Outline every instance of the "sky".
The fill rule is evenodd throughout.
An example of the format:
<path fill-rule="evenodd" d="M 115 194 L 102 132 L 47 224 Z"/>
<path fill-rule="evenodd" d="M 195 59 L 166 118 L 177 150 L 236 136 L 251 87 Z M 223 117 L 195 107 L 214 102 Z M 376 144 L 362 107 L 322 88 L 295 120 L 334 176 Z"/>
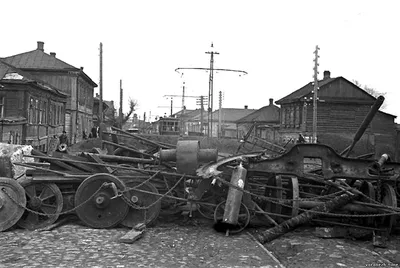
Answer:
<path fill-rule="evenodd" d="M 341 76 L 351 81 L 355 80 L 386 94 L 385 107 L 383 111 L 400 117 L 400 105 L 396 104 L 400 97 L 399 83 L 400 43 L 399 33 L 400 21 L 400 1 L 356 1 L 294 1 L 259 1 L 213 0 L 192 1 L 188 0 L 104 1 L 75 0 L 63 1 L 27 0 L 21 1 L 17 0 L 1 6 L 9 6 L 10 12 L 2 12 L 2 37 L 0 43 L 0 57 L 5 57 L 37 49 L 37 41 L 43 41 L 45 53 L 55 52 L 58 58 L 78 68 L 84 66 L 84 72 L 99 85 L 99 45 L 103 43 L 103 99 L 114 101 L 118 109 L 120 80 L 124 91 L 123 110 L 127 113 L 129 98 L 137 101 L 138 105 L 135 112 L 142 120 L 146 112 L 146 120 L 154 120 L 156 116 L 169 115 L 171 107 L 171 95 L 182 96 L 184 84 L 186 97 L 184 103 L 187 109 L 197 109 L 196 96 L 208 96 L 209 86 L 209 72 L 202 70 L 175 70 L 179 68 L 210 68 L 210 55 L 205 53 L 210 50 L 220 53 L 214 56 L 214 68 L 244 71 L 247 75 L 237 72 L 214 72 L 214 109 L 218 107 L 219 91 L 222 96 L 222 107 L 258 109 L 269 104 L 269 97 L 276 101 L 313 80 L 315 46 L 319 47 L 319 79 L 323 78 L 323 72 L 328 69 L 333 77 Z M 172 97 L 173 114 L 182 109 L 182 97 Z"/>

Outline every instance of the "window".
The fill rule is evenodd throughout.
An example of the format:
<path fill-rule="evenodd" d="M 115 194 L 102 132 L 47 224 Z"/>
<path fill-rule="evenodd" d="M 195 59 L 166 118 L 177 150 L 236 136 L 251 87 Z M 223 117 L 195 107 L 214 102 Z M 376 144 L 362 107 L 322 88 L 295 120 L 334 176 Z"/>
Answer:
<path fill-rule="evenodd" d="M 42 124 L 47 124 L 47 101 L 43 101 L 42 104 L 42 118 L 41 120 Z"/>
<path fill-rule="evenodd" d="M 4 99 L 5 99 L 4 97 L 0 97 L 0 118 L 3 118 L 5 116 L 4 113 Z"/>
<path fill-rule="evenodd" d="M 27 121 L 31 124 L 34 124 L 35 123 L 36 113 L 35 115 L 36 111 L 35 106 L 35 101 L 31 96 L 29 104 L 29 116 L 28 114 L 29 120 Z"/>

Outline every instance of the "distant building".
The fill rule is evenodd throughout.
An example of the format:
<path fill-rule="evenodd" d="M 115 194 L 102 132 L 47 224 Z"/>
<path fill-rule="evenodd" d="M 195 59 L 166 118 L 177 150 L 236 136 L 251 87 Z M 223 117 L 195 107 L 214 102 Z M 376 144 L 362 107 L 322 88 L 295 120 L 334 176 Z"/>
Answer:
<path fill-rule="evenodd" d="M 50 141 L 54 136 L 58 137 L 64 129 L 67 95 L 50 85 L 34 77 L 30 74 L 12 66 L 0 60 L 0 141 L 12 144 L 27 144 L 43 151 L 47 151 Z"/>
<path fill-rule="evenodd" d="M 44 42 L 39 41 L 35 50 L 4 58 L 3 60 L 7 63 L 33 75 L 33 77 L 44 81 L 68 95 L 66 106 L 65 121 L 65 128 L 68 135 L 73 143 L 81 140 L 83 131 L 88 132 L 92 125 L 93 111 L 93 106 L 94 88 L 98 86 L 89 76 L 84 73 L 83 67 L 77 68 L 57 58 L 56 53 L 52 52 L 48 54 L 44 52 Z"/>
<path fill-rule="evenodd" d="M 376 98 L 343 77 L 332 78 L 329 71 L 325 71 L 323 79 L 318 82 L 317 124 L 317 138 L 318 142 L 329 145 L 340 151 L 350 145 L 357 130 L 370 110 L 371 106 L 375 103 Z M 281 105 L 280 124 L 281 141 L 285 142 L 291 139 L 297 140 L 299 132 L 309 141 L 313 134 L 313 101 L 312 101 L 314 85 L 311 82 L 276 102 L 277 104 Z M 358 153 L 364 153 L 375 152 L 377 156 L 383 152 L 395 155 L 394 151 L 397 145 L 396 140 L 396 127 L 394 121 L 396 116 L 379 111 L 366 131 L 363 137 L 355 148 Z"/>
<path fill-rule="evenodd" d="M 237 121 L 242 118 L 256 111 L 255 109 L 248 109 L 247 104 L 244 109 L 236 108 L 222 108 L 220 114 L 220 110 L 217 110 L 212 113 L 212 121 L 210 118 L 211 123 L 206 126 L 210 125 L 211 129 L 210 130 L 210 137 L 218 137 L 218 128 L 220 121 L 221 123 L 220 127 L 221 129 L 220 137 L 237 138 L 242 137 L 245 133 L 245 129 L 239 129 L 237 125 Z M 208 133 L 207 127 L 204 133 Z"/>

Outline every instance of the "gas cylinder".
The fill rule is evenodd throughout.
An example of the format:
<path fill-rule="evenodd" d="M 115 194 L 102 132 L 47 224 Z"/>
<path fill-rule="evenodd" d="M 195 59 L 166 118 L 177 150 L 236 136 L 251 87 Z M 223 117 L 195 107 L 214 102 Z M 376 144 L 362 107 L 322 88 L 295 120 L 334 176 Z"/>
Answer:
<path fill-rule="evenodd" d="M 223 222 L 229 224 L 233 225 L 237 225 L 239 213 L 243 195 L 243 192 L 233 187 L 230 187 L 228 193 L 223 216 Z M 243 166 L 241 162 L 240 165 L 235 168 L 232 174 L 230 183 L 243 189 L 244 189 L 247 171 Z"/>

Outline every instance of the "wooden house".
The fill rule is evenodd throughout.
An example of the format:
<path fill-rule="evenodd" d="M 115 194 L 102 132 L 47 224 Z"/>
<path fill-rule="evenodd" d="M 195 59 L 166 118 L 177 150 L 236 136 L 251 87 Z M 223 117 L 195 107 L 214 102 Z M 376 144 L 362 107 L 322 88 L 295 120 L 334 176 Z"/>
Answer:
<path fill-rule="evenodd" d="M 265 106 L 242 118 L 236 121 L 237 126 L 238 130 L 243 133 L 247 133 L 250 129 L 254 129 L 252 135 L 273 142 L 279 137 L 280 115 L 280 108 L 274 104 L 273 98 L 269 98 L 269 105 Z M 253 124 L 255 126 L 252 128 Z"/>
<path fill-rule="evenodd" d="M 323 79 L 318 82 L 317 123 L 317 140 L 321 143 L 327 144 L 340 151 L 346 147 L 352 142 L 354 135 L 375 102 L 376 98 L 343 77 L 332 78 L 329 71 L 325 71 Z M 314 84 L 311 82 L 276 102 L 281 106 L 280 124 L 281 142 L 285 142 L 290 139 L 297 140 L 299 132 L 309 141 L 313 134 L 313 94 Z M 385 153 L 392 153 L 394 156 L 394 149 L 396 145 L 396 132 L 394 120 L 396 116 L 379 111 L 367 129 L 365 133 L 355 149 L 359 153 L 364 153 L 375 152 L 378 156 L 384 149 L 391 149 Z"/>
<path fill-rule="evenodd" d="M 77 68 L 57 58 L 56 53 L 52 52 L 48 54 L 44 52 L 44 43 L 39 41 L 35 50 L 8 57 L 1 59 L 7 63 L 33 75 L 33 77 L 45 82 L 60 90 L 64 93 L 68 95 L 66 106 L 65 121 L 65 129 L 70 140 L 70 142 L 74 143 L 82 139 L 82 135 L 84 130 L 88 131 L 92 127 L 93 109 L 93 103 L 94 89 L 98 85 L 83 71 L 83 67 Z"/>
<path fill-rule="evenodd" d="M 64 124 L 67 98 L 66 94 L 44 82 L 34 78 L 33 76 L 0 60 L 0 137 L 0 141 L 12 144 L 27 144 L 43 151 L 47 151 L 51 138 L 58 137 L 64 129 Z"/>

